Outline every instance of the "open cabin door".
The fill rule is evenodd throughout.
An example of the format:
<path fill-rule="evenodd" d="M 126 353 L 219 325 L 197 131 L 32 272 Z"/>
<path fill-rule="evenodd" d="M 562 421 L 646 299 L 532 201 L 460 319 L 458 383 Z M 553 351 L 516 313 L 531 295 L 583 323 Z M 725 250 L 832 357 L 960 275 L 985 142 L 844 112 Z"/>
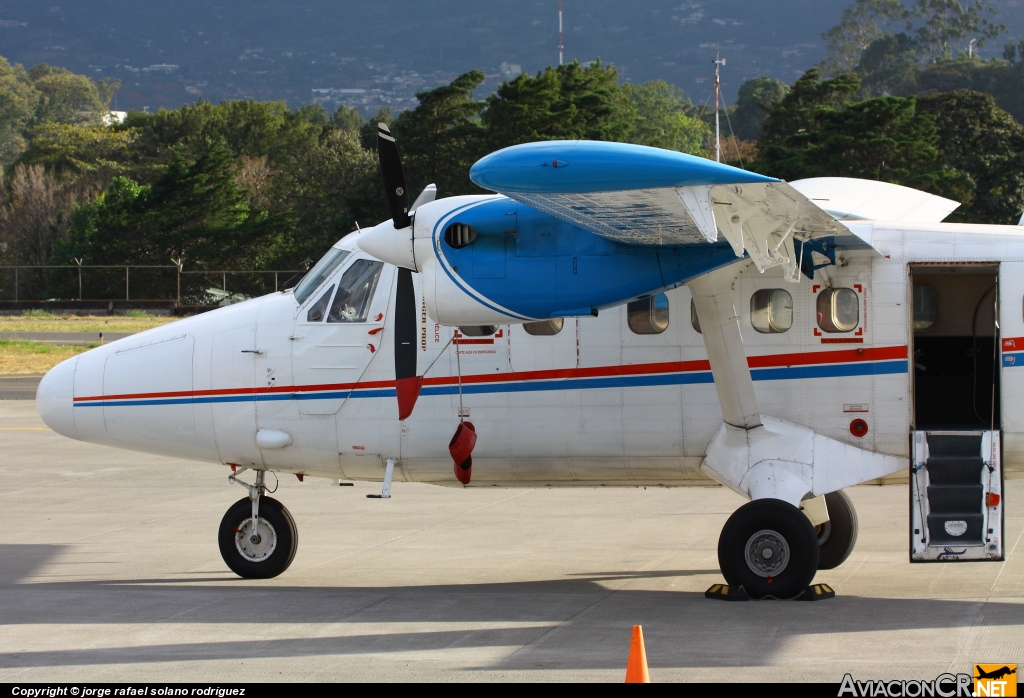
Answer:
<path fill-rule="evenodd" d="M 910 481 L 910 557 L 913 562 L 1003 560 L 1003 508 L 1001 370 L 1000 331 L 1000 268 L 995 265 L 921 265 L 910 265 L 911 315 L 910 319 L 914 421 L 911 435 L 912 455 Z"/>

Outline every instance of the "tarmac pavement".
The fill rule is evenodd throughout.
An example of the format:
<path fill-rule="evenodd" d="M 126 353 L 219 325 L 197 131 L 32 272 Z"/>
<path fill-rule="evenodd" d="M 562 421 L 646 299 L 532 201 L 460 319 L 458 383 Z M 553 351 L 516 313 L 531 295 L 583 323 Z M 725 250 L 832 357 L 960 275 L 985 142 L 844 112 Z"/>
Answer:
<path fill-rule="evenodd" d="M 643 625 L 652 681 L 839 681 L 847 671 L 857 679 L 932 679 L 944 671 L 969 672 L 972 663 L 1022 662 L 1024 652 L 1024 481 L 1007 482 L 1006 563 L 909 564 L 907 552 L 907 490 L 900 486 L 851 488 L 861 525 L 859 545 L 845 565 L 816 577 L 834 587 L 839 597 L 824 602 L 723 602 L 704 599 L 703 591 L 719 579 L 716 552 L 719 529 L 742 499 L 723 488 L 651 489 L 453 489 L 396 482 L 390 501 L 365 498 L 380 486 L 331 487 L 326 481 L 283 477 L 276 498 L 288 505 L 299 526 L 299 549 L 292 567 L 277 580 L 241 581 L 226 569 L 217 550 L 216 530 L 223 513 L 245 490 L 227 483 L 228 468 L 110 449 L 67 440 L 46 429 L 29 401 L 0 401 L 0 527 L 6 534 L 0 546 L 0 682 L 57 681 L 207 682 L 356 680 L 369 681 L 623 681 L 632 624 Z"/>
<path fill-rule="evenodd" d="M 38 385 L 44 374 L 0 374 L 0 401 L 7 400 L 32 400 L 34 405 Z"/>
<path fill-rule="evenodd" d="M 87 345 L 100 343 L 100 333 L 96 332 L 6 332 L 0 332 L 0 340 L 9 340 L 34 341 L 62 345 Z M 135 333 L 125 333 L 103 332 L 102 342 L 107 343 L 130 336 Z"/>

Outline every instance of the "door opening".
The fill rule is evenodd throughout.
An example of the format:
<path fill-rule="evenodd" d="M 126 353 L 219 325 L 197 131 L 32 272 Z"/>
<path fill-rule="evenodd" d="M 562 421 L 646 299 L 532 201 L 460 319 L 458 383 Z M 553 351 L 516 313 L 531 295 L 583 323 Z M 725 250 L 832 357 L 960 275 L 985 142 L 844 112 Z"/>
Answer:
<path fill-rule="evenodd" d="M 942 266 L 912 265 L 912 354 L 914 366 L 914 409 L 916 430 L 974 431 L 1000 429 L 1000 412 L 997 309 L 998 287 L 998 266 Z"/>

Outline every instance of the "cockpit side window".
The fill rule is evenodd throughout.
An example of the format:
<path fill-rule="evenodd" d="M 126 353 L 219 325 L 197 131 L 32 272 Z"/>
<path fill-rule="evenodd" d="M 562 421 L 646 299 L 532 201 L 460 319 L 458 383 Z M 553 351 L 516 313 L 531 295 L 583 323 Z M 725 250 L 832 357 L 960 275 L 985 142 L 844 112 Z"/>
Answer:
<path fill-rule="evenodd" d="M 356 260 L 341 278 L 338 291 L 327 318 L 327 323 L 341 323 L 362 322 L 366 320 L 371 302 L 383 267 L 383 262 L 371 260 Z"/>
<path fill-rule="evenodd" d="M 334 273 L 351 253 L 346 250 L 332 248 L 308 271 L 295 288 L 294 296 L 300 305 L 306 301 L 320 285 Z"/>
<path fill-rule="evenodd" d="M 310 306 L 307 312 L 307 322 L 319 322 L 323 320 L 327 308 L 332 294 L 335 288 L 333 284 L 314 304 Z"/>

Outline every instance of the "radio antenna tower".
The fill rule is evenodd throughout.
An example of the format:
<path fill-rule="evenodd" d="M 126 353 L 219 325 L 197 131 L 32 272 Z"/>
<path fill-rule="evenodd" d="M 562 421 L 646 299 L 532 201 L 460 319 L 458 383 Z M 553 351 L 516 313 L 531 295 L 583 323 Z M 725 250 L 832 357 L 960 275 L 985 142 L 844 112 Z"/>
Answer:
<path fill-rule="evenodd" d="M 559 31 L 558 45 L 559 61 L 559 65 L 563 65 L 563 5 L 562 0 L 559 0 L 558 5 Z"/>
<path fill-rule="evenodd" d="M 720 68 L 726 64 L 726 60 L 718 57 L 720 56 L 716 52 L 715 67 L 715 81 L 714 85 L 715 95 L 715 158 L 716 162 L 721 162 L 720 129 L 720 119 L 719 115 L 720 105 Z"/>

